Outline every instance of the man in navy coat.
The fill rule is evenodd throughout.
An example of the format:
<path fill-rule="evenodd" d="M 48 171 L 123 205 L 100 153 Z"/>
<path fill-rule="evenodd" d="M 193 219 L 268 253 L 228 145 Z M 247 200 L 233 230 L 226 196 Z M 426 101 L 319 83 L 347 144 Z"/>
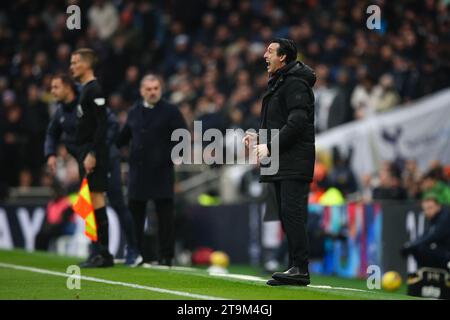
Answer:
<path fill-rule="evenodd" d="M 422 208 L 425 216 L 428 221 L 425 232 L 420 236 L 417 237 L 414 241 L 406 243 L 401 250 L 401 254 L 405 257 L 411 254 L 416 260 L 419 268 L 428 267 L 446 269 L 450 270 L 450 215 L 448 208 L 444 208 L 440 202 L 438 196 L 434 194 L 428 194 L 422 201 Z"/>
<path fill-rule="evenodd" d="M 141 254 L 143 249 L 143 239 L 146 216 L 146 207 L 148 199 L 154 201 L 158 222 L 159 258 L 159 264 L 171 266 L 174 256 L 175 233 L 174 214 L 174 167 L 171 157 L 171 151 L 176 142 L 171 142 L 171 136 L 173 131 L 180 128 L 187 128 L 184 118 L 176 106 L 169 103 L 161 98 L 162 92 L 162 81 L 158 76 L 150 74 L 145 76 L 141 81 L 140 92 L 142 98 L 130 109 L 126 123 L 120 133 L 117 144 L 120 147 L 127 145 L 131 142 L 129 156 L 129 167 L 128 188 L 129 208 L 134 218 Z"/>

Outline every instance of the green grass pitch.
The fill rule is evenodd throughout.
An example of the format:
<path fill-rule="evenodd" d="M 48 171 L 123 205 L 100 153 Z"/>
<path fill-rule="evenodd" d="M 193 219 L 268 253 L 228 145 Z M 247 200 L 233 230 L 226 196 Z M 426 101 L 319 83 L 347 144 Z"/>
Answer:
<path fill-rule="evenodd" d="M 67 289 L 68 280 L 67 267 L 78 263 L 80 259 L 58 256 L 47 253 L 31 253 L 20 250 L 8 251 L 0 249 L 0 299 L 87 299 L 164 299 L 168 300 L 183 299 L 209 299 L 282 300 L 331 299 L 414 299 L 405 294 L 404 284 L 396 293 L 388 293 L 381 290 L 368 290 L 365 280 L 349 279 L 312 275 L 312 286 L 306 287 L 285 286 L 281 287 L 269 287 L 264 282 L 270 277 L 255 268 L 247 266 L 230 266 L 229 270 L 232 275 L 227 277 L 210 275 L 206 270 L 199 268 L 194 269 L 180 268 L 163 269 L 159 268 L 131 268 L 117 264 L 114 268 L 102 269 L 81 269 L 80 289 Z M 254 276 L 249 278 L 242 277 L 243 274 Z"/>

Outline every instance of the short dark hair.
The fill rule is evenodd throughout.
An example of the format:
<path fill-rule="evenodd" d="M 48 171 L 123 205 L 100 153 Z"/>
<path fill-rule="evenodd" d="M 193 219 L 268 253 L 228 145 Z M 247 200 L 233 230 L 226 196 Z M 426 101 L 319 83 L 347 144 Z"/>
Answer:
<path fill-rule="evenodd" d="M 442 168 L 438 167 L 439 168 L 434 168 L 429 170 L 424 176 L 423 179 L 441 180 L 443 180 L 443 177 Z"/>
<path fill-rule="evenodd" d="M 80 48 L 73 52 L 72 55 L 80 55 L 83 60 L 87 61 L 92 69 L 93 69 L 96 67 L 98 60 L 95 51 L 89 48 Z"/>
<path fill-rule="evenodd" d="M 277 50 L 277 55 L 279 56 L 286 55 L 286 64 L 296 60 L 297 58 L 297 47 L 294 41 L 290 39 L 282 38 L 276 38 L 271 41 L 271 43 L 277 43 L 279 44 L 279 48 Z"/>
<path fill-rule="evenodd" d="M 52 80 L 55 79 L 59 79 L 61 80 L 63 84 L 68 86 L 72 89 L 74 93 L 77 93 L 77 87 L 74 81 L 68 74 L 64 73 L 57 73 L 59 74 L 55 74 L 52 78 Z"/>

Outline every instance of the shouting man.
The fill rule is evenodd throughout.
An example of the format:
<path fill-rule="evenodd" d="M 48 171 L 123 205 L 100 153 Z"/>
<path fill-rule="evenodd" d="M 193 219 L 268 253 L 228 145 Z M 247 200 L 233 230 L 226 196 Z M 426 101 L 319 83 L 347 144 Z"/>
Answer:
<path fill-rule="evenodd" d="M 272 129 L 278 130 L 278 134 L 272 137 L 268 135 L 267 141 L 261 141 L 261 137 L 250 133 L 244 137 L 244 143 L 248 146 L 252 145 L 254 152 L 260 160 L 270 156 L 271 161 L 278 161 L 278 171 L 273 174 L 265 174 L 262 169 L 260 181 L 273 184 L 270 189 L 275 193 L 276 205 L 281 222 L 287 238 L 289 250 L 289 265 L 287 271 L 274 273 L 271 280 L 267 281 L 267 285 L 308 285 L 310 281 L 308 262 L 307 210 L 309 186 L 313 176 L 315 157 L 314 100 L 312 89 L 316 79 L 314 72 L 302 62 L 296 61 L 297 55 L 297 49 L 295 44 L 292 40 L 284 39 L 275 39 L 269 45 L 264 55 L 269 75 L 268 89 L 263 98 L 261 116 L 261 129 L 266 129 L 269 134 Z M 277 148 L 273 145 L 278 143 Z M 278 154 L 271 154 L 271 151 Z"/>

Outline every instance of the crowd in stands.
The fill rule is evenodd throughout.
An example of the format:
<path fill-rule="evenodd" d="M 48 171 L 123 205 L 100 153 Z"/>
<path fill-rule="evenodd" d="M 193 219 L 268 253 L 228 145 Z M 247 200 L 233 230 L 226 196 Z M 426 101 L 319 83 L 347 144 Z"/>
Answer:
<path fill-rule="evenodd" d="M 277 37 L 290 37 L 298 44 L 300 59 L 315 69 L 318 79 L 315 86 L 317 131 L 322 132 L 350 121 L 369 117 L 449 86 L 449 39 L 450 35 L 449 0 L 408 1 L 375 1 L 381 10 L 381 30 L 369 30 L 366 26 L 366 8 L 373 1 L 311 0 L 300 1 L 248 0 L 190 0 L 150 1 L 102 0 L 40 1 L 23 0 L 2 2 L 0 8 L 0 189 L 45 185 L 48 181 L 42 147 L 49 118 L 55 109 L 50 92 L 50 83 L 53 73 L 67 72 L 71 50 L 82 47 L 92 47 L 100 56 L 97 74 L 108 96 L 109 105 L 123 123 L 127 111 L 139 95 L 139 81 L 144 74 L 151 71 L 162 75 L 165 83 L 165 98 L 178 105 L 190 125 L 195 120 L 203 120 L 203 128 L 254 128 L 259 126 L 260 100 L 268 81 L 263 53 L 270 39 Z M 407 162 L 400 169 L 387 166 L 379 172 L 377 187 L 373 185 L 373 177 L 364 177 L 364 194 L 374 199 L 388 194 L 397 198 L 415 197 L 418 191 L 406 181 L 425 179 L 414 171 L 414 163 Z M 68 30 L 66 8 L 69 4 L 79 5 L 82 13 L 80 30 Z M 328 178 L 335 184 L 346 174 L 344 161 L 335 165 Z M 344 193 L 350 193 L 359 188 L 354 177 L 341 187 Z M 434 176 L 429 179 L 441 181 L 444 176 Z M 437 184 L 424 182 L 419 186 Z"/>
<path fill-rule="evenodd" d="M 419 200 L 426 197 L 432 197 L 436 199 L 443 205 L 450 206 L 450 165 L 441 164 L 439 161 L 432 161 L 425 170 L 421 170 L 415 160 L 411 159 L 398 159 L 392 162 L 388 161 L 383 162 L 381 167 L 375 175 L 368 174 L 361 177 L 360 183 L 350 167 L 351 151 L 346 158 L 341 155 L 337 148 L 333 149 L 332 164 L 328 166 L 318 158 L 316 164 L 310 199 L 313 202 L 320 203 L 321 196 L 328 190 L 334 188 L 338 190 L 343 199 L 368 202 L 377 201 L 396 201 Z"/>

